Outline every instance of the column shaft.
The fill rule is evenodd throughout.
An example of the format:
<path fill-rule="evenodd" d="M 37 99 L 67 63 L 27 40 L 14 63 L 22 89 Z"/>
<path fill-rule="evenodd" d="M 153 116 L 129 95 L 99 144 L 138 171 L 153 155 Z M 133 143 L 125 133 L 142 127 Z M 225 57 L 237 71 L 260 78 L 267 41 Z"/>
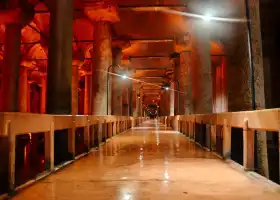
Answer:
<path fill-rule="evenodd" d="M 110 76 L 112 81 L 112 115 L 116 115 L 121 116 L 122 114 L 122 81 L 120 77 L 118 76 Z M 122 51 L 121 48 L 113 48 L 112 55 L 113 53 L 113 72 L 117 74 L 121 74 L 120 70 L 118 66 L 119 65 L 121 64 L 122 55 Z"/>
<path fill-rule="evenodd" d="M 93 68 L 93 76 L 92 87 L 93 91 L 92 98 L 92 115 L 104 115 L 109 114 L 110 108 L 110 100 L 109 97 L 107 103 L 107 95 L 110 93 L 111 88 L 108 89 L 108 94 L 107 93 L 107 71 L 110 66 L 112 62 L 111 38 L 110 27 L 109 22 L 99 21 L 94 23 L 95 27 L 94 32 L 94 38 L 92 58 Z M 107 104 L 108 102 L 108 111 L 107 110 Z"/>
<path fill-rule="evenodd" d="M 4 64 L 2 74 L 2 78 L 1 99 L 1 112 L 14 112 L 18 111 L 19 80 L 20 62 L 20 51 L 21 29 L 21 25 L 15 24 L 7 24 L 6 27 L 6 33 L 4 48 L 5 46 L 4 57 Z"/>
<path fill-rule="evenodd" d="M 28 86 L 27 69 L 23 65 L 20 69 L 19 87 L 19 112 L 27 112 L 27 100 L 28 90 Z"/>
<path fill-rule="evenodd" d="M 174 90 L 176 89 L 175 84 L 173 81 L 170 86 L 170 90 L 171 88 L 170 93 L 170 116 L 174 116 L 175 112 L 174 113 L 175 103 L 175 92 Z"/>
<path fill-rule="evenodd" d="M 88 75 L 86 75 L 85 78 L 85 89 L 84 106 L 84 114 L 87 115 L 91 114 L 92 113 L 91 110 L 91 100 L 92 88 L 91 90 L 92 86 L 92 76 Z"/>
<path fill-rule="evenodd" d="M 194 66 L 193 75 L 193 86 L 194 92 L 193 90 L 194 100 L 194 112 L 198 114 L 212 113 L 212 77 L 211 70 L 210 47 L 210 38 L 208 34 L 209 32 L 208 28 L 204 22 L 198 21 L 194 21 L 194 29 L 193 46 L 192 57 Z"/>
<path fill-rule="evenodd" d="M 184 92 L 182 101 L 183 105 L 181 106 L 182 110 L 182 114 L 187 115 L 193 114 L 193 102 L 192 79 L 192 70 L 194 69 L 191 60 L 192 60 L 192 56 L 190 52 L 182 52 L 180 55 L 180 66 L 182 71 L 180 81 L 182 92 Z M 209 60 L 210 58 L 210 49 L 209 51 Z M 206 61 L 209 65 L 208 61 L 210 60 Z M 211 71 L 211 67 L 210 65 L 210 69 Z"/>
<path fill-rule="evenodd" d="M 46 101 L 47 85 L 47 79 L 46 75 L 44 75 L 40 78 L 42 79 L 41 84 L 42 85 L 41 88 L 40 107 L 40 113 L 44 114 L 45 112 L 46 114 Z"/>
<path fill-rule="evenodd" d="M 53 1 L 51 6 L 50 29 L 50 35 L 48 65 L 47 107 L 47 113 L 54 114 L 72 114 L 71 108 L 72 98 L 71 100 L 72 84 L 72 43 L 73 33 L 72 29 L 73 13 L 73 0 L 62 0 L 58 1 Z"/>
<path fill-rule="evenodd" d="M 79 75 L 78 66 L 73 66 L 72 69 L 72 113 L 73 115 L 77 115 L 78 113 L 78 89 Z"/>

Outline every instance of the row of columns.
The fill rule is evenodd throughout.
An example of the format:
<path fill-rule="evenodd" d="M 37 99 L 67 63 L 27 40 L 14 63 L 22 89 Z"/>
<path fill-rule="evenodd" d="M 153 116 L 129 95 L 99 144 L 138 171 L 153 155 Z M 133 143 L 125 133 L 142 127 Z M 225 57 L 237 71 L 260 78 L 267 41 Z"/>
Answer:
<path fill-rule="evenodd" d="M 192 20 L 191 49 L 184 52 L 180 52 L 180 62 L 179 66 L 180 70 L 179 77 L 175 68 L 174 73 L 180 84 L 180 91 L 185 93 L 180 95 L 179 112 L 176 113 L 176 109 L 174 114 L 188 115 L 191 114 L 203 114 L 217 112 L 230 112 L 266 108 L 268 104 L 265 98 L 266 97 L 264 87 L 270 83 L 265 83 L 264 75 L 265 71 L 263 67 L 261 51 L 261 40 L 260 31 L 259 1 L 249 1 L 249 9 L 251 17 L 250 24 L 250 28 L 252 29 L 253 51 L 250 53 L 248 24 L 244 23 L 221 23 L 213 21 L 207 22 L 200 20 Z M 269 177 L 267 154 L 267 141 L 269 133 L 258 131 L 256 137 L 259 172 L 263 175 Z M 222 65 L 215 69 L 211 62 L 210 41 L 214 36 L 210 34 L 214 29 L 225 30 L 220 33 L 215 31 L 215 40 L 219 40 L 223 44 L 224 50 L 224 55 L 214 55 L 220 57 Z M 246 18 L 246 10 L 244 1 L 232 4 L 236 18 Z M 163 105 L 170 107 L 170 114 L 173 115 L 173 108 L 176 108 L 176 101 L 173 101 L 174 94 L 170 91 L 170 101 L 171 105 Z M 253 58 L 253 68 L 251 68 L 250 59 L 251 55 Z M 189 7 L 191 12 L 196 13 L 196 8 Z M 171 84 L 171 88 L 174 88 L 174 84 Z M 218 98 L 213 98 L 215 94 Z"/>
<path fill-rule="evenodd" d="M 60 1 L 52 2 L 50 13 L 50 34 L 47 75 L 42 77 L 41 86 L 41 105 L 40 112 L 51 114 L 78 114 L 78 92 L 79 70 L 80 65 L 78 60 L 72 60 L 72 44 L 73 32 L 72 28 L 73 14 L 73 0 L 68 1 Z M 120 77 L 111 76 L 113 80 L 107 81 L 107 70 L 113 64 L 114 68 L 112 72 L 119 73 L 117 67 L 121 64 L 122 54 L 122 49 L 119 47 L 114 47 L 112 56 L 111 22 L 110 19 L 101 19 L 92 17 L 95 29 L 93 38 L 92 65 L 92 74 L 85 75 L 85 84 L 84 107 L 85 114 L 100 115 L 112 114 L 117 115 L 124 115 L 128 116 L 133 113 L 130 106 L 125 110 L 123 106 L 123 88 L 127 90 L 124 95 L 127 100 L 127 104 L 130 104 L 132 98 L 131 93 L 132 87 L 131 83 L 126 84 L 128 87 L 120 87 Z M 6 29 L 5 46 L 4 65 L 2 74 L 1 101 L 0 107 L 2 112 L 28 112 L 28 68 L 24 67 L 20 67 L 20 58 L 21 24 L 7 24 Z M 109 81 L 111 85 L 106 85 Z M 107 98 L 109 101 L 108 106 L 107 104 Z"/>

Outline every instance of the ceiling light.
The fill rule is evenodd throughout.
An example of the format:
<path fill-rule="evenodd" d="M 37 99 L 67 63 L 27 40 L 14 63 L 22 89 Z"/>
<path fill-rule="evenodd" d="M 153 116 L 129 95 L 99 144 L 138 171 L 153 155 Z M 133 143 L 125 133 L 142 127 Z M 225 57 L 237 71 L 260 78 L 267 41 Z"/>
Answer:
<path fill-rule="evenodd" d="M 169 88 L 167 87 L 165 87 L 165 90 L 169 90 Z"/>
<path fill-rule="evenodd" d="M 202 19 L 205 21 L 210 21 L 212 19 L 212 15 L 210 14 L 206 14 L 202 16 Z"/>
<path fill-rule="evenodd" d="M 126 75 L 122 75 L 122 79 L 127 79 L 127 76 Z"/>

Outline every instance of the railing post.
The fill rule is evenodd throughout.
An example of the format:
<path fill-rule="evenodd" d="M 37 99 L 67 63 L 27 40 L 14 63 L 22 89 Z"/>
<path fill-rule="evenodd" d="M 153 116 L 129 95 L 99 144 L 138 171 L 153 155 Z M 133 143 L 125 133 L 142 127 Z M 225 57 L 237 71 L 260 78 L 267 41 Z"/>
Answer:
<path fill-rule="evenodd" d="M 117 133 L 117 124 L 115 120 L 112 122 L 113 135 L 114 137 Z"/>
<path fill-rule="evenodd" d="M 113 126 L 114 124 L 111 120 L 110 124 L 109 128 L 110 126 L 109 135 L 110 138 L 113 137 Z"/>
<path fill-rule="evenodd" d="M 188 131 L 187 135 L 190 139 L 191 138 L 192 128 L 191 130 L 192 123 L 189 121 L 187 121 L 188 125 Z"/>
<path fill-rule="evenodd" d="M 210 135 L 211 145 L 210 150 L 212 151 L 216 151 L 216 125 L 213 125 L 212 123 L 211 128 L 211 137 Z"/>
<path fill-rule="evenodd" d="M 106 119 L 104 119 L 102 125 L 101 123 L 102 128 L 102 132 L 101 141 L 102 139 L 101 143 L 104 142 L 106 142 L 108 130 L 106 129 L 108 128 Z"/>
<path fill-rule="evenodd" d="M 5 135 L 8 135 L 9 147 L 9 190 L 12 191 L 15 189 L 15 166 L 16 148 L 16 137 L 15 133 L 11 130 L 11 122 L 10 120 L 5 123 Z"/>
<path fill-rule="evenodd" d="M 192 125 L 193 131 L 193 140 L 196 141 L 196 118 L 193 123 L 193 127 Z"/>
<path fill-rule="evenodd" d="M 50 131 L 46 132 L 45 133 L 45 163 L 45 168 L 50 171 L 53 171 L 54 169 L 54 123 L 53 121 L 50 125 Z"/>
<path fill-rule="evenodd" d="M 68 149 L 69 153 L 73 154 L 72 155 L 72 159 L 75 159 L 75 143 L 76 127 L 75 120 L 73 120 L 72 124 L 72 128 L 68 129 Z"/>
<path fill-rule="evenodd" d="M 173 128 L 175 131 L 179 131 L 180 130 L 178 125 L 180 121 L 179 118 L 179 116 L 174 116 L 173 119 Z"/>
<path fill-rule="evenodd" d="M 189 138 L 192 139 L 193 135 L 192 137 L 193 133 L 193 125 L 191 121 L 187 122 L 189 123 Z"/>
<path fill-rule="evenodd" d="M 253 170 L 254 168 L 254 130 L 248 128 L 248 119 L 244 120 L 243 135 L 243 149 L 244 147 L 243 154 L 243 161 L 244 169 L 247 170 Z"/>
<path fill-rule="evenodd" d="M 231 155 L 231 128 L 228 124 L 226 119 L 224 120 L 223 131 L 223 158 L 226 159 L 230 159 Z"/>

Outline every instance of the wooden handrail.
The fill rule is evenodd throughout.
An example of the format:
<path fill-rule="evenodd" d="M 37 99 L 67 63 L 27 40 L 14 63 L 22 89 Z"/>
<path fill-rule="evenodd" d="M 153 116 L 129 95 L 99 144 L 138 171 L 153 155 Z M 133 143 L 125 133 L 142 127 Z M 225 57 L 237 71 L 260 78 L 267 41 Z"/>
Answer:
<path fill-rule="evenodd" d="M 267 109 L 263 110 L 250 111 L 232 112 L 223 113 L 207 114 L 198 114 L 186 116 L 178 116 L 180 120 L 193 122 L 205 124 L 220 125 L 222 126 L 224 124 L 224 120 L 227 120 L 228 124 L 232 127 L 241 128 L 243 128 L 244 122 L 244 120 L 248 120 L 248 126 L 250 129 L 259 130 L 274 131 L 278 131 L 280 127 L 280 109 Z"/>
<path fill-rule="evenodd" d="M 72 128 L 74 121 L 76 126 L 77 127 L 84 127 L 90 125 L 101 123 L 113 123 L 119 121 L 123 121 L 130 120 L 132 121 L 138 119 L 144 119 L 144 117 L 135 118 L 131 117 L 123 116 L 102 116 L 80 115 L 73 116 L 71 115 L 52 115 L 42 114 L 20 113 L 0 113 L 0 136 L 8 136 L 5 130 L 6 124 L 9 123 L 11 127 L 11 131 L 16 135 L 24 134 L 29 133 L 33 133 L 44 132 L 49 131 L 51 123 L 54 123 L 54 130 L 59 130 Z"/>

